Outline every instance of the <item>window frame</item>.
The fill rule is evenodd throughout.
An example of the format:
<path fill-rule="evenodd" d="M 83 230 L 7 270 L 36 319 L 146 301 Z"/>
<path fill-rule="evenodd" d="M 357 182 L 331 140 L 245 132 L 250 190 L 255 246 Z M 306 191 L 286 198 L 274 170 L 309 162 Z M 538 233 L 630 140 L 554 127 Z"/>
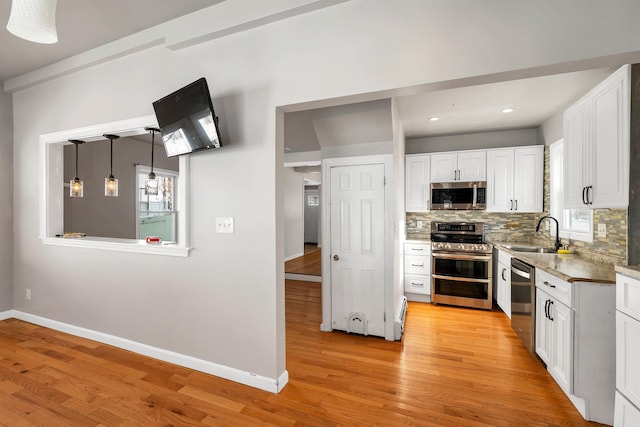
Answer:
<path fill-rule="evenodd" d="M 177 226 L 176 222 L 177 216 L 177 212 L 176 207 L 179 202 L 179 196 L 176 190 L 179 186 L 180 177 L 179 176 L 179 172 L 154 167 L 154 172 L 157 176 L 172 177 L 174 181 L 173 209 L 169 211 L 163 211 L 161 212 L 174 214 L 173 215 L 172 233 L 175 238 L 177 235 Z M 140 190 L 144 188 L 144 181 L 140 182 L 140 175 L 148 175 L 152 167 L 140 164 L 135 164 L 135 171 L 136 180 L 135 203 L 136 229 L 136 236 L 139 236 L 140 232 L 140 216 L 142 212 L 140 208 Z M 145 213 L 154 212 L 148 210 Z"/>
<path fill-rule="evenodd" d="M 57 132 L 40 135 L 39 142 L 39 237 L 44 245 L 49 245 L 97 249 L 185 257 L 189 256 L 189 215 L 187 210 L 189 205 L 188 179 L 189 175 L 189 155 L 179 156 L 179 167 L 176 211 L 177 225 L 176 242 L 172 244 L 152 245 L 143 240 L 88 236 L 77 239 L 67 239 L 55 236 L 64 233 L 64 175 L 63 150 L 69 139 L 94 140 L 103 139 L 102 134 L 117 134 L 124 137 L 137 135 L 145 133 L 144 128 L 148 126 L 157 127 L 157 122 L 154 115 L 140 117 Z"/>
<path fill-rule="evenodd" d="M 593 243 L 593 209 L 583 209 L 589 212 L 589 230 L 586 232 L 581 230 L 569 228 L 565 221 L 565 216 L 568 211 L 578 210 L 576 209 L 564 209 L 564 179 L 563 175 L 564 171 L 564 141 L 562 138 L 549 145 L 549 156 L 550 160 L 549 167 L 550 175 L 549 179 L 550 189 L 550 214 L 559 221 L 560 238 L 583 241 L 584 242 Z M 555 229 L 551 228 L 550 234 L 555 237 Z M 560 158 L 556 158 L 559 154 Z"/>

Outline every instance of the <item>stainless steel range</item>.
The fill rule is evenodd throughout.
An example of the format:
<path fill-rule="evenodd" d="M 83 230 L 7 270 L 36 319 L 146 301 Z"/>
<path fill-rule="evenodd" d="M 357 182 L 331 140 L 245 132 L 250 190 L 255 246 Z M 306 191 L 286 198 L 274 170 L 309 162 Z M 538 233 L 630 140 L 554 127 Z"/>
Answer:
<path fill-rule="evenodd" d="M 484 242 L 484 228 L 482 223 L 452 222 L 433 222 L 431 228 L 432 256 L 432 279 L 431 284 L 432 302 L 437 303 L 477 308 L 492 309 L 492 247 Z"/>

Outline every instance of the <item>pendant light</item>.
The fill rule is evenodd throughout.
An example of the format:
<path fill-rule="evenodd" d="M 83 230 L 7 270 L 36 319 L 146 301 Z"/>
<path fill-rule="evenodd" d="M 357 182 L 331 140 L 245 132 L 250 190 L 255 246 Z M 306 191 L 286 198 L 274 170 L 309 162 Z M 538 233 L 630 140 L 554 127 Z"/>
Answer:
<path fill-rule="evenodd" d="M 109 176 L 105 180 L 105 196 L 110 197 L 118 197 L 118 180 L 113 175 L 113 140 L 120 138 L 118 135 L 108 134 L 103 134 L 104 137 L 110 139 L 110 172 Z"/>
<path fill-rule="evenodd" d="M 13 0 L 9 19 L 6 27 L 8 31 L 16 36 L 29 41 L 45 44 L 52 44 L 58 41 L 55 19 L 56 12 L 57 0 Z"/>
<path fill-rule="evenodd" d="M 155 142 L 154 144 L 155 133 L 160 132 L 160 129 L 152 127 L 145 127 L 145 130 L 151 133 L 152 140 L 151 144 L 152 148 L 151 153 L 151 171 L 148 176 L 145 182 L 145 195 L 158 195 L 158 181 L 154 172 L 153 173 L 154 157 L 154 150 Z"/>
<path fill-rule="evenodd" d="M 79 140 L 68 140 L 75 145 L 75 177 L 70 182 L 70 197 L 83 197 L 83 181 L 80 180 L 78 176 L 78 146 L 86 142 Z"/>

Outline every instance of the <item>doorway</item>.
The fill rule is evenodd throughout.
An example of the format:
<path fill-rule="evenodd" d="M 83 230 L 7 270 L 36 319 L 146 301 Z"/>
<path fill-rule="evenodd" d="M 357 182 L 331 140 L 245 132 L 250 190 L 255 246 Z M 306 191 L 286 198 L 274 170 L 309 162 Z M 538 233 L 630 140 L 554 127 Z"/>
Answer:
<path fill-rule="evenodd" d="M 318 182 L 308 179 L 304 179 L 304 183 L 303 202 L 304 206 L 303 213 L 304 222 L 303 241 L 306 253 L 320 246 L 320 186 Z"/>

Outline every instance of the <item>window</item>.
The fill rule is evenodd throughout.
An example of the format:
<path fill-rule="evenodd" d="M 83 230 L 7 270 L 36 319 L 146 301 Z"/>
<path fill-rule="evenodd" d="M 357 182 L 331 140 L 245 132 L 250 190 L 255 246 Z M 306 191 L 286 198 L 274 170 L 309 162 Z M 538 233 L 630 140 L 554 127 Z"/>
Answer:
<path fill-rule="evenodd" d="M 173 175 L 172 186 L 173 193 L 170 207 L 168 198 L 160 201 L 152 200 L 146 201 L 148 211 L 153 215 L 168 215 L 171 219 L 173 236 L 171 240 L 174 244 L 162 245 L 148 245 L 143 240 L 94 236 L 89 235 L 79 239 L 69 239 L 56 237 L 64 233 L 64 196 L 65 192 L 64 181 L 64 146 L 71 139 L 80 139 L 89 141 L 101 138 L 104 133 L 126 136 L 146 134 L 145 126 L 157 126 L 155 116 L 146 116 L 47 134 L 40 135 L 40 145 L 39 166 L 42 177 L 39 188 L 39 236 L 43 244 L 50 245 L 116 251 L 187 257 L 189 253 L 188 212 L 188 156 L 179 156 L 179 179 L 176 172 L 168 172 Z M 155 202 L 165 203 L 157 212 Z M 136 209 L 140 206 L 137 200 Z"/>
<path fill-rule="evenodd" d="M 589 242 L 593 242 L 593 211 L 590 209 L 564 209 L 563 175 L 564 163 L 564 145 L 562 139 L 550 145 L 550 212 L 552 216 L 558 219 L 560 227 L 560 237 Z M 551 233 L 555 236 L 555 230 L 551 229 Z"/>
<path fill-rule="evenodd" d="M 165 170 L 154 168 L 154 172 L 158 181 L 158 195 L 152 195 L 146 194 L 145 187 L 145 181 L 150 171 L 150 167 L 139 165 L 136 166 L 136 185 L 137 189 L 136 194 L 136 234 L 138 239 L 144 239 L 149 236 L 157 236 L 161 238 L 163 242 L 175 242 L 176 230 L 175 190 L 177 183 L 178 173 L 174 171 Z"/>

